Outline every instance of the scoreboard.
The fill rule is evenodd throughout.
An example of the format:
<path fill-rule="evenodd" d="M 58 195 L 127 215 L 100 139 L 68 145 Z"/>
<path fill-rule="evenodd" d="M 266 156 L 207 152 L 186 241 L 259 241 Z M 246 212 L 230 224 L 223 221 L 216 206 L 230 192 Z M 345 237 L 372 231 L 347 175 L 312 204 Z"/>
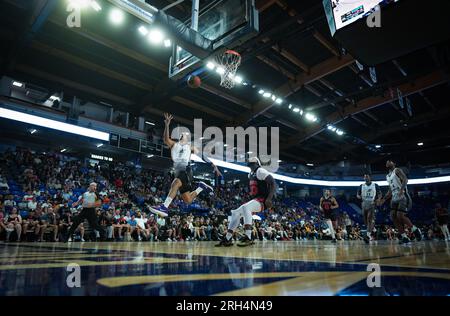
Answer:
<path fill-rule="evenodd" d="M 444 0 L 322 0 L 331 35 L 339 42 L 344 49 L 360 62 L 368 66 L 373 66 L 429 46 L 441 44 L 450 39 L 450 1 Z"/>

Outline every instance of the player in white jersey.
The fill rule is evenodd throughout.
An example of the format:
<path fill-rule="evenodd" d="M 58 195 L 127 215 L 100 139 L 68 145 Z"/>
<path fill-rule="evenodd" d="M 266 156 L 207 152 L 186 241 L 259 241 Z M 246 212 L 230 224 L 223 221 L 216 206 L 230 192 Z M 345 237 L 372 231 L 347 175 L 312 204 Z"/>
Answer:
<path fill-rule="evenodd" d="M 371 238 L 371 234 L 373 231 L 375 223 L 375 208 L 376 204 L 379 205 L 382 194 L 378 184 L 372 182 L 371 178 L 369 174 L 364 174 L 365 183 L 361 185 L 359 189 L 357 194 L 357 198 L 361 200 L 361 206 L 363 213 L 364 221 L 367 228 L 366 236 L 364 236 L 364 240 L 367 244 L 370 243 Z"/>
<path fill-rule="evenodd" d="M 411 229 L 415 236 L 417 241 L 422 240 L 422 234 L 419 228 L 412 224 L 410 220 L 406 215 L 406 214 L 412 205 L 412 201 L 407 189 L 408 180 L 404 172 L 400 168 L 396 168 L 396 164 L 391 160 L 387 160 L 386 167 L 390 170 L 386 178 L 389 186 L 389 190 L 384 199 L 383 202 L 391 197 L 391 202 L 390 206 L 391 210 L 391 218 L 402 238 L 400 243 L 408 243 L 411 241 L 405 232 L 405 225 L 410 229 Z"/>
<path fill-rule="evenodd" d="M 175 178 L 171 184 L 171 188 L 163 204 L 149 208 L 154 213 L 164 217 L 168 215 L 168 208 L 179 190 L 182 200 L 189 205 L 203 190 L 210 192 L 214 189 L 202 181 L 198 183 L 198 188 L 192 191 L 192 186 L 193 176 L 190 164 L 191 158 L 191 154 L 198 152 L 196 148 L 190 144 L 190 137 L 188 133 L 182 133 L 179 141 L 175 141 L 170 138 L 169 133 L 170 122 L 173 118 L 171 114 L 165 113 L 165 119 L 164 142 L 171 150 L 171 157 L 174 164 Z M 220 171 L 213 165 L 216 173 Z"/>

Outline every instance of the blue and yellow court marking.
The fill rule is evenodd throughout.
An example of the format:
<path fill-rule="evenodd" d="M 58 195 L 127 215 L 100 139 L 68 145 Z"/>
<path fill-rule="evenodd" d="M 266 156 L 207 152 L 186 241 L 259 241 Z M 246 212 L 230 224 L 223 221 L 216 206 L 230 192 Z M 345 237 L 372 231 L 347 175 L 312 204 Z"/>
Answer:
<path fill-rule="evenodd" d="M 335 246 L 325 242 L 306 242 L 261 242 L 250 248 L 215 248 L 212 242 L 166 243 L 135 242 L 131 243 L 20 243 L 0 243 L 0 295 L 195 295 L 265 296 L 270 295 L 450 295 L 450 245 L 444 242 L 424 242 L 403 246 L 390 242 L 381 242 L 368 246 L 361 242 L 344 242 Z M 367 287 L 366 280 L 370 273 L 366 269 L 369 263 L 378 263 L 381 269 L 381 287 L 373 289 Z M 66 267 L 73 262 L 80 266 L 81 288 L 69 288 L 66 281 L 69 274 Z"/>

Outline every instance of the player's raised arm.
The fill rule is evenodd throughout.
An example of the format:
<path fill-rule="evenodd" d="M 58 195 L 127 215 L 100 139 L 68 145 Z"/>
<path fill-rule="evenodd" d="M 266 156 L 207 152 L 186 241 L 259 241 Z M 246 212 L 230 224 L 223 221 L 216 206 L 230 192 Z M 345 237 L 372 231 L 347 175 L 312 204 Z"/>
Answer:
<path fill-rule="evenodd" d="M 193 146 L 191 146 L 191 153 L 196 154 L 198 154 L 200 151 L 197 147 Z"/>
<path fill-rule="evenodd" d="M 170 135 L 169 129 L 170 127 L 170 123 L 173 118 L 173 116 L 168 113 L 165 113 L 164 115 L 165 119 L 165 123 L 164 136 L 163 134 L 164 139 L 164 143 L 170 148 L 171 148 L 174 146 L 175 142 L 171 139 L 169 135 Z"/>

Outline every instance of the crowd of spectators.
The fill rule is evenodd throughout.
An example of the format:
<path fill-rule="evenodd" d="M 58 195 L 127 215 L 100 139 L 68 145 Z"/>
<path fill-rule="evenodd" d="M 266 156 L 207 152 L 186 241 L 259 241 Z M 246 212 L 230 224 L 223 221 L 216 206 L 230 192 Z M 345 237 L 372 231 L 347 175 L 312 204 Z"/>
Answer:
<path fill-rule="evenodd" d="M 199 240 L 218 240 L 226 233 L 230 211 L 250 199 L 247 187 L 243 184 L 224 184 L 216 186 L 214 195 L 203 194 L 191 205 L 186 205 L 179 199 L 172 203 L 170 215 L 164 219 L 149 212 L 148 206 L 161 203 L 169 189 L 173 175 L 140 168 L 130 163 L 104 162 L 97 164 L 56 153 L 33 152 L 23 148 L 0 152 L 0 240 L 39 241 L 58 241 L 63 240 L 74 217 L 81 209 L 72 205 L 86 189 L 90 182 L 96 182 L 98 186 L 98 194 L 102 200 L 102 206 L 97 210 L 99 222 L 107 232 L 106 239 L 110 241 L 164 241 L 171 242 Z M 274 208 L 270 211 L 262 211 L 254 222 L 253 235 L 255 239 L 277 241 L 327 239 L 331 238 L 329 231 L 323 221 L 317 205 L 311 200 L 288 197 L 277 197 L 274 201 Z M 337 231 L 337 239 L 354 240 L 362 239 L 362 227 L 357 216 L 341 211 L 338 217 L 339 227 Z M 373 238 L 393 240 L 397 238 L 397 234 L 390 224 L 377 225 Z M 90 230 L 86 221 L 77 228 L 75 240 L 96 240 L 100 237 L 98 232 Z M 440 231 L 435 224 L 424 227 L 428 239 L 440 239 Z M 237 231 L 235 238 L 239 238 L 243 233 L 241 226 Z"/>

